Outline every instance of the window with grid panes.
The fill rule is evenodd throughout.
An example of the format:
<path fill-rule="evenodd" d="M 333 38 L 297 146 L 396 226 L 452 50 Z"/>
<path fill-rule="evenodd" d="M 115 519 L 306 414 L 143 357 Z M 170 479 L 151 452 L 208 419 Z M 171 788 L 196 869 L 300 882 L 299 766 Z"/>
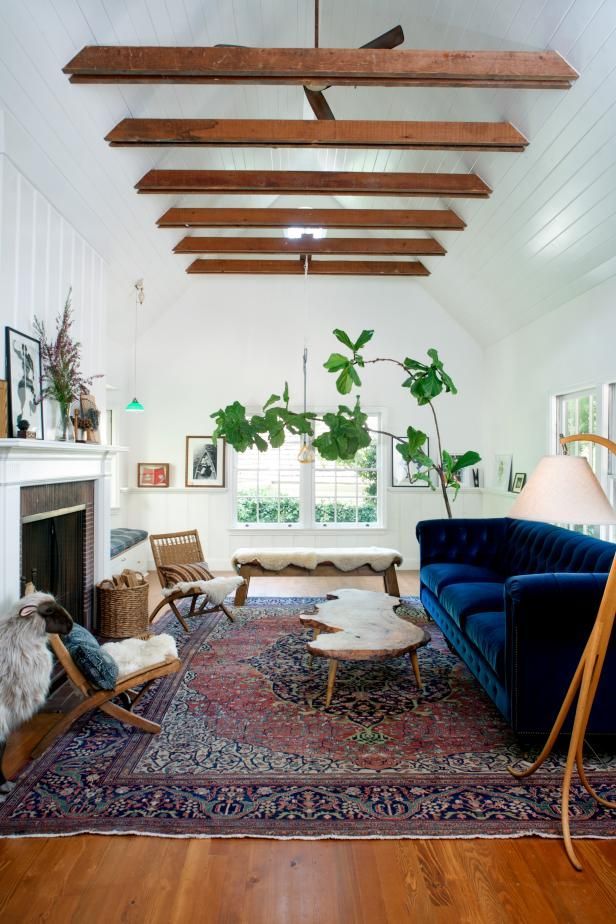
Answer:
<path fill-rule="evenodd" d="M 236 455 L 236 520 L 239 525 L 297 525 L 300 521 L 300 465 L 297 459 L 300 445 L 299 438 L 287 438 L 280 449 L 270 449 L 263 453 L 253 449 Z"/>
<path fill-rule="evenodd" d="M 559 437 L 587 433 L 598 433 L 598 417 L 599 395 L 598 389 L 591 388 L 556 396 L 556 448 L 560 450 Z M 569 454 L 582 456 L 586 458 L 594 472 L 600 477 L 598 452 L 596 444 L 590 442 L 581 441 L 566 445 Z M 573 529 L 594 536 L 600 536 L 600 528 L 595 526 L 583 526 L 572 525 Z"/>
<path fill-rule="evenodd" d="M 300 446 L 299 438 L 287 438 L 282 448 L 259 453 L 256 449 L 236 454 L 235 478 L 236 496 L 235 520 L 238 526 L 274 527 L 329 528 L 367 527 L 379 525 L 380 483 L 380 456 L 378 438 L 376 434 L 371 444 L 357 454 L 354 460 L 346 462 L 328 462 L 317 453 L 314 464 L 300 464 L 297 459 Z M 378 417 L 374 415 L 368 418 L 368 424 L 372 429 L 378 427 Z"/>
<path fill-rule="evenodd" d="M 375 434 L 369 446 L 359 451 L 352 461 L 326 461 L 317 452 L 314 467 L 313 486 L 314 490 L 313 514 L 315 526 L 363 526 L 376 525 L 379 517 L 378 439 Z M 368 417 L 368 426 L 373 429 L 378 428 L 378 417 Z M 317 435 L 324 425 L 317 425 L 316 429 Z"/>

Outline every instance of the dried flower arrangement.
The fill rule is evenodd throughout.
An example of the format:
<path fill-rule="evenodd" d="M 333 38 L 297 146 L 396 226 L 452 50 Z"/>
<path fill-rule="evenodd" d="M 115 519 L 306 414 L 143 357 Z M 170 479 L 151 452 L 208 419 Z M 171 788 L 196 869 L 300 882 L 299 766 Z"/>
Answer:
<path fill-rule="evenodd" d="M 62 439 L 69 439 L 70 413 L 71 405 L 78 399 L 82 391 L 87 391 L 96 376 L 85 377 L 80 369 L 81 357 L 81 343 L 73 339 L 71 331 L 73 320 L 71 300 L 72 288 L 70 288 L 62 311 L 56 318 L 56 331 L 55 338 L 49 339 L 44 322 L 35 316 L 34 327 L 41 341 L 41 346 L 43 383 L 42 396 L 53 399 L 59 404 L 61 413 Z"/>

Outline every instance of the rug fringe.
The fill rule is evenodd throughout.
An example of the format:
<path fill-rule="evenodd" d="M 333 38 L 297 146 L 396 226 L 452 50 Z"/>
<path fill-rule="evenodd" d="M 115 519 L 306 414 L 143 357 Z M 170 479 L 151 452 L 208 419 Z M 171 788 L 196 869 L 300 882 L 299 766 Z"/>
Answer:
<path fill-rule="evenodd" d="M 135 836 L 182 839 L 242 839 L 249 838 L 262 840 L 303 841 L 337 840 L 342 841 L 364 841 L 381 840 L 390 841 L 413 840 L 505 840 L 537 837 L 544 839 L 563 839 L 561 834 L 536 831 L 519 832 L 508 835 L 496 834 L 422 835 L 418 834 L 396 835 L 341 835 L 333 834 L 309 836 L 305 835 L 283 835 L 236 833 L 232 834 L 178 834 L 137 831 L 104 831 L 84 829 L 72 832 L 0 834 L 0 839 L 20 839 L 70 837 L 85 835 L 112 836 Z M 616 840 L 616 833 L 612 835 L 590 834 L 572 834 L 573 840 Z"/>

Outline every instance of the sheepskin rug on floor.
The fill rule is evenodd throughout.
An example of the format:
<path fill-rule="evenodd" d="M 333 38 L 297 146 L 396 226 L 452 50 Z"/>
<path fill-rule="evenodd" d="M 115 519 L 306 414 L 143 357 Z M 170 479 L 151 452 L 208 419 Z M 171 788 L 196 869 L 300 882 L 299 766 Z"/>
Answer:
<path fill-rule="evenodd" d="M 306 657 L 306 643 L 312 634 L 300 626 L 299 615 L 315 603 L 315 598 L 252 598 L 245 607 L 235 608 L 233 624 L 222 613 L 190 617 L 188 635 L 171 617 L 160 629 L 175 638 L 183 669 L 156 682 L 135 708 L 163 727 L 159 736 L 145 734 L 99 712 L 83 718 L 41 758 L 27 766 L 0 811 L 1 835 L 52 835 L 85 832 L 150 834 L 198 837 L 232 836 L 330 838 L 392 838 L 560 836 L 559 803 L 564 755 L 556 754 L 533 778 L 516 781 L 506 768 L 529 757 L 463 663 L 449 651 L 438 628 L 430 622 L 431 643 L 418 652 L 425 689 L 417 690 L 408 657 L 378 662 L 340 663 L 331 708 L 324 709 L 328 662 L 315 657 L 312 669 Z M 576 782 L 571 801 L 573 833 L 583 837 L 616 837 L 616 814 L 596 804 Z M 587 763 L 590 781 L 601 795 L 615 798 L 616 758 L 591 755 Z M 404 616 L 421 625 L 427 622 L 418 600 L 406 598 Z"/>

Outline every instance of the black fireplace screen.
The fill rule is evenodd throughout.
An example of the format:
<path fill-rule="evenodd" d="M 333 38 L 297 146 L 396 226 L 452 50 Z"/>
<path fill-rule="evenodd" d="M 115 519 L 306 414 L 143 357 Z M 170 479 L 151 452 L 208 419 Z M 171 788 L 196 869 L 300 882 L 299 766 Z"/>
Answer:
<path fill-rule="evenodd" d="M 84 589 L 85 504 L 79 506 L 26 517 L 22 521 L 22 592 L 28 582 L 32 582 L 37 589 L 53 594 L 77 622 L 82 622 Z"/>

